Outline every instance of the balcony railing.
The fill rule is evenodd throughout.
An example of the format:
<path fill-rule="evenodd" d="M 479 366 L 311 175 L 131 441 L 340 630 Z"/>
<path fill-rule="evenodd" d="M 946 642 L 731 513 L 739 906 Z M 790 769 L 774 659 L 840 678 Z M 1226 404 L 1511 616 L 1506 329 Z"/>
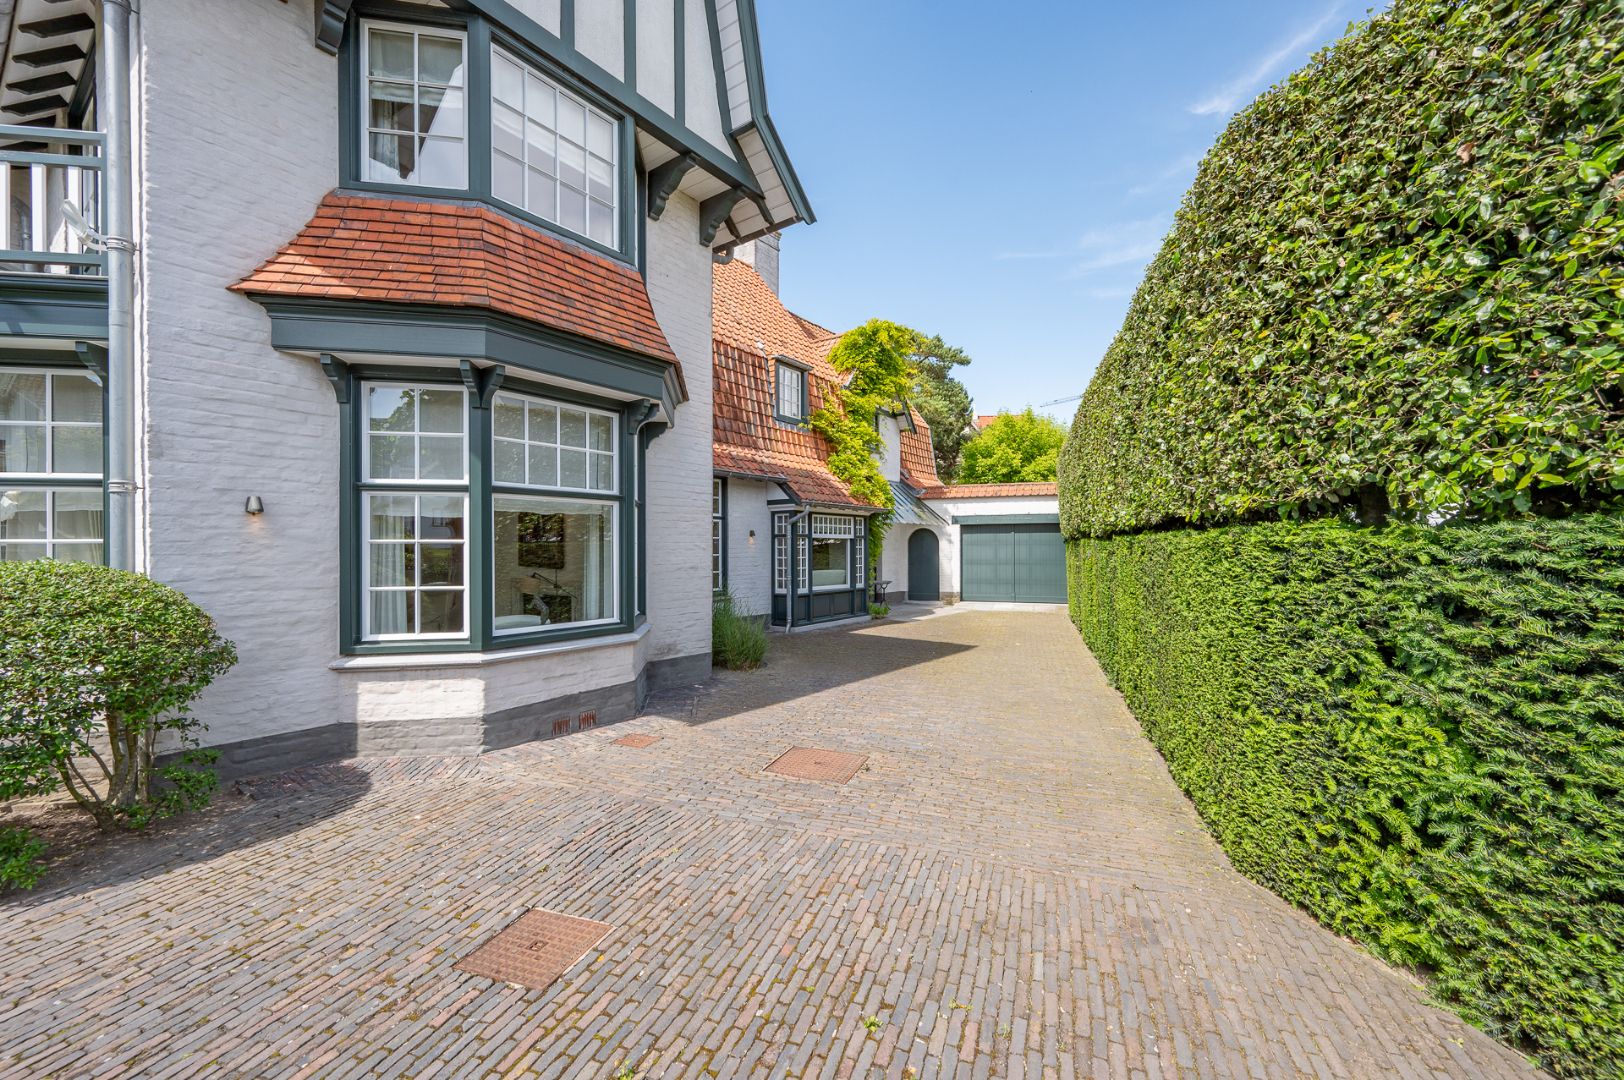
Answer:
<path fill-rule="evenodd" d="M 96 132 L 0 124 L 0 272 L 102 276 L 106 271 L 101 242 L 102 218 L 101 182 L 103 134 Z"/>

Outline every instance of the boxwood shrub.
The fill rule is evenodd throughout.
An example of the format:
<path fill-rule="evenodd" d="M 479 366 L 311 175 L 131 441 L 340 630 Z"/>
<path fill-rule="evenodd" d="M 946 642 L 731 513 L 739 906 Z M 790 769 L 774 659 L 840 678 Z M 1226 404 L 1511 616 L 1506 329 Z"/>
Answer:
<path fill-rule="evenodd" d="M 1613 0 L 1396 0 L 1389 12 L 1361 26 L 1237 116 L 1211 149 L 1080 405 L 1061 461 L 1063 522 L 1068 536 L 1103 535 L 1181 521 L 1222 522 L 1316 515 L 1352 502 L 1374 517 L 1391 507 L 1417 521 L 1434 511 L 1480 518 L 1516 511 L 1602 509 L 1624 494 L 1624 14 Z"/>
<path fill-rule="evenodd" d="M 1437 997 L 1561 1075 L 1624 1077 L 1624 517 L 1591 514 L 1561 520 L 1371 529 L 1331 520 L 1158 531 L 1070 542 L 1071 611 L 1083 635 L 1237 868 L 1388 959 L 1423 971 Z"/>

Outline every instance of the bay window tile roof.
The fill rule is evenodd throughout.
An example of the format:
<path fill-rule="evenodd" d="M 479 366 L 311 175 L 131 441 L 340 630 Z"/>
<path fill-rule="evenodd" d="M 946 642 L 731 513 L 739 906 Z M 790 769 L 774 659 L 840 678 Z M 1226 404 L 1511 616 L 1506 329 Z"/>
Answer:
<path fill-rule="evenodd" d="M 486 206 L 352 195 L 333 192 L 322 199 L 309 223 L 273 257 L 231 288 L 252 296 L 388 302 L 488 309 L 674 365 L 681 366 L 655 316 L 643 279 L 633 268 L 519 222 Z"/>

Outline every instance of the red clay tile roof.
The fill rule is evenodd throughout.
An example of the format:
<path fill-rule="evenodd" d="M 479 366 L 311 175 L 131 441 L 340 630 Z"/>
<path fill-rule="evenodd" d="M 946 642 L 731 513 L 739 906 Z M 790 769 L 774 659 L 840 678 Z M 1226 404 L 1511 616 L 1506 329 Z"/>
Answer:
<path fill-rule="evenodd" d="M 303 230 L 261 267 L 230 288 L 249 295 L 411 303 L 490 309 L 677 365 L 678 361 L 655 317 L 642 277 L 632 268 L 526 226 L 491 209 L 472 205 L 344 195 L 329 192 Z"/>
<path fill-rule="evenodd" d="M 997 419 L 997 414 L 979 414 L 974 421 L 974 427 L 978 430 L 984 429 Z"/>
<path fill-rule="evenodd" d="M 922 499 L 953 499 L 1032 496 L 1056 496 L 1058 492 L 1057 482 L 1033 482 L 1026 483 L 946 485 L 928 488 L 921 493 Z"/>
<path fill-rule="evenodd" d="M 916 431 L 910 432 L 904 428 L 899 433 L 902 480 L 915 488 L 931 488 L 941 486 L 934 459 L 931 429 L 917 409 L 910 406 L 910 413 Z"/>
<path fill-rule="evenodd" d="M 737 260 L 713 268 L 714 405 L 713 455 L 716 471 L 773 478 L 782 481 L 805 503 L 866 508 L 828 468 L 829 445 L 821 436 L 774 420 L 774 356 L 784 355 L 808 367 L 809 413 L 820 407 L 839 376 L 826 359 L 838 336 L 788 311 L 751 266 Z"/>

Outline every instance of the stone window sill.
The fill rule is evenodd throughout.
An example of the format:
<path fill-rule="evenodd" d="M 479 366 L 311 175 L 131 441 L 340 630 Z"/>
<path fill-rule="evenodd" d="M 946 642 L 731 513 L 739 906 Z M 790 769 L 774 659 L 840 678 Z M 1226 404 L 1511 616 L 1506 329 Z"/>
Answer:
<path fill-rule="evenodd" d="M 548 656 L 569 654 L 634 644 L 648 633 L 651 623 L 646 622 L 627 633 L 504 649 L 498 651 L 453 653 L 408 653 L 341 657 L 328 665 L 334 671 L 375 671 L 466 668 L 481 668 L 503 663 Z"/>

